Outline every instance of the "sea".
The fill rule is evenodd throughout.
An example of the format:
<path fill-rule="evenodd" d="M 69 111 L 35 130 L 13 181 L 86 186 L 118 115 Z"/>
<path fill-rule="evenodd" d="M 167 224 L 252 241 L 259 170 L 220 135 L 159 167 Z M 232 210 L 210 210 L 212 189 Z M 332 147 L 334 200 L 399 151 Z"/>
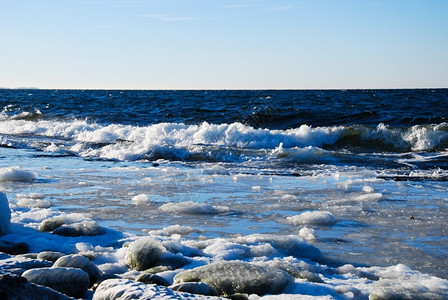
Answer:
<path fill-rule="evenodd" d="M 289 255 L 280 253 L 274 245 L 264 254 L 247 251 L 249 245 L 241 242 L 242 237 L 269 236 L 295 236 L 318 249 L 323 256 L 318 263 L 333 268 L 349 265 L 364 270 L 399 267 L 444 280 L 448 278 L 448 89 L 336 90 L 72 90 L 0 89 L 0 189 L 8 195 L 14 222 L 34 229 L 43 217 L 38 211 L 85 216 L 106 228 L 134 237 L 153 235 L 176 237 L 181 243 L 191 245 L 199 241 L 215 241 L 215 248 L 203 255 L 216 259 L 252 261 L 266 259 L 286 259 Z M 31 180 L 16 180 L 1 175 L 5 169 L 33 173 Z M 350 290 L 354 297 L 368 293 L 358 286 L 359 294 Z M 336 282 L 335 271 L 328 278 Z M 314 290 L 307 295 L 323 295 Z M 334 297 L 345 295 L 339 289 Z M 295 289 L 290 294 L 301 294 Z"/>

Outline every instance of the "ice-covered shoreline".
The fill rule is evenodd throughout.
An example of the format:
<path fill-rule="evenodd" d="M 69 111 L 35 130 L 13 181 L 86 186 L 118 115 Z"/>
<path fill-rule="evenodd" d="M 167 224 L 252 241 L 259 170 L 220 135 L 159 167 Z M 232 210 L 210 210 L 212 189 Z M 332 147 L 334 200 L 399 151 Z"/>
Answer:
<path fill-rule="evenodd" d="M 231 238 L 200 238 L 192 239 L 187 237 L 194 229 L 188 226 L 176 225 L 148 232 L 144 237 L 108 229 L 98 233 L 93 224 L 87 225 L 83 235 L 75 237 L 65 236 L 39 231 L 39 227 L 47 220 L 64 220 L 69 224 L 90 221 L 79 214 L 68 214 L 55 211 L 50 208 L 25 208 L 11 205 L 11 232 L 0 237 L 2 243 L 26 243 L 30 250 L 23 254 L 2 254 L 0 262 L 1 273 L 23 274 L 27 269 L 35 268 L 45 261 L 38 258 L 40 253 L 51 251 L 63 255 L 79 255 L 89 258 L 100 271 L 102 279 L 106 279 L 95 292 L 90 287 L 81 298 L 90 299 L 111 299 L 119 294 L 140 299 L 205 299 L 204 295 L 193 295 L 175 291 L 171 288 L 180 289 L 174 285 L 184 281 L 205 281 L 211 289 L 221 291 L 221 297 L 229 292 L 220 285 L 219 280 L 228 275 L 225 287 L 230 283 L 241 288 L 234 291 L 243 294 L 261 286 L 278 286 L 273 295 L 269 289 L 257 295 L 253 292 L 243 297 L 254 299 L 376 299 L 396 297 L 407 299 L 418 297 L 420 299 L 442 299 L 448 297 L 448 280 L 414 271 L 402 264 L 388 267 L 358 267 L 351 265 L 329 265 L 318 249 L 308 244 L 305 239 L 311 232 L 303 231 L 297 235 L 282 236 L 270 234 L 256 234 Z M 149 271 L 154 272 L 157 278 L 161 277 L 169 283 L 168 287 L 134 281 Z M 145 266 L 139 266 L 131 262 L 132 251 L 151 253 L 151 262 Z M 204 293 L 204 287 L 196 283 L 180 290 L 189 288 Z M 194 276 L 190 274 L 183 279 L 179 273 L 197 271 Z M 94 230 L 94 236 L 89 236 L 90 230 Z M 44 268 L 56 268 L 50 264 Z M 243 278 L 234 275 L 243 273 Z M 280 279 L 271 274 L 280 274 Z M 205 265 L 213 268 L 204 270 Z"/>

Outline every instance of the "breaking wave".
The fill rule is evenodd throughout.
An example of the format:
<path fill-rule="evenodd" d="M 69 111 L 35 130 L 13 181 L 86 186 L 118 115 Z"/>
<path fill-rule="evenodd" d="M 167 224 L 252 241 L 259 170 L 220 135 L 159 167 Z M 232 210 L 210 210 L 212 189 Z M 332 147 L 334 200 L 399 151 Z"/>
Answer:
<path fill-rule="evenodd" d="M 416 125 L 406 128 L 389 127 L 383 124 L 372 127 L 361 125 L 314 127 L 305 124 L 296 128 L 281 130 L 255 128 L 238 122 L 227 124 L 210 124 L 206 122 L 192 125 L 180 123 L 160 123 L 147 126 L 138 126 L 117 124 L 103 125 L 85 120 L 72 120 L 62 121 L 18 119 L 14 117 L 0 120 L 0 145 L 11 147 L 29 147 L 47 152 L 62 153 L 85 157 L 131 161 L 144 159 L 149 160 L 161 159 L 187 161 L 211 161 L 236 162 L 251 159 L 268 158 L 327 159 L 347 153 L 351 154 L 368 153 L 400 153 L 424 151 L 428 152 L 445 151 L 448 145 L 448 124 Z"/>

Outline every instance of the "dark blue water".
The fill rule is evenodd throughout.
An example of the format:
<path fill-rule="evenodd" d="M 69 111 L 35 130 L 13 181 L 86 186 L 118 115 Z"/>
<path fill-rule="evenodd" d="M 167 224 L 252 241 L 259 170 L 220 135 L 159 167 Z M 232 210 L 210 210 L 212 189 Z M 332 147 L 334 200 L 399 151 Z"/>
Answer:
<path fill-rule="evenodd" d="M 38 150 L 105 159 L 156 161 L 160 159 L 188 162 L 210 162 L 239 164 L 244 167 L 282 170 L 309 169 L 322 164 L 370 167 L 374 169 L 394 169 L 396 174 L 409 173 L 409 170 L 448 169 L 447 149 L 448 145 L 448 89 L 384 90 L 251 90 L 240 91 L 182 90 L 153 91 L 135 90 L 6 90 L 0 90 L 1 121 L 0 125 L 1 145 L 11 147 L 31 147 Z M 72 146 L 82 143 L 77 149 Z"/>
<path fill-rule="evenodd" d="M 295 128 L 303 124 L 312 126 L 361 125 L 376 126 L 379 122 L 390 126 L 407 127 L 417 125 L 442 123 L 448 121 L 448 89 L 421 89 L 417 90 L 289 90 L 203 91 L 169 90 L 165 91 L 117 90 L 110 91 L 102 90 L 0 90 L 0 106 L 4 108 L 10 106 L 5 112 L 11 115 L 26 111 L 32 112 L 37 109 L 42 112 L 42 118 L 47 119 L 70 118 L 87 118 L 102 124 L 118 123 L 143 126 L 163 122 L 194 124 L 205 122 L 217 124 L 239 122 L 256 128 L 281 129 Z"/>

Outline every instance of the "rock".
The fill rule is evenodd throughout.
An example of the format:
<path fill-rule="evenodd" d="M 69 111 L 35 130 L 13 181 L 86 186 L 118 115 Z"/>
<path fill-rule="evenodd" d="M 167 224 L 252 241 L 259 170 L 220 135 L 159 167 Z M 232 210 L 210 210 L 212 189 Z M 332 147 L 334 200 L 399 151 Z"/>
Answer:
<path fill-rule="evenodd" d="M 4 252 L 8 254 L 12 254 L 15 255 L 20 254 L 24 254 L 29 252 L 29 248 L 27 244 L 25 243 L 14 243 L 6 241 L 0 241 L 0 252 Z"/>
<path fill-rule="evenodd" d="M 177 274 L 174 278 L 174 283 L 191 282 L 203 282 L 215 288 L 219 294 L 225 296 L 239 293 L 246 294 L 255 294 L 259 295 L 270 294 L 276 294 L 282 292 L 290 283 L 294 282 L 294 277 L 282 270 L 274 268 L 259 266 L 242 262 L 225 262 L 216 262 L 209 265 L 200 267 Z"/>
<path fill-rule="evenodd" d="M 143 271 L 156 265 L 162 255 L 166 250 L 160 242 L 156 241 L 149 237 L 145 237 L 135 241 L 131 243 L 128 249 L 126 256 L 126 262 L 130 267 L 135 269 L 139 271 Z"/>
<path fill-rule="evenodd" d="M 51 262 L 39 260 L 31 259 L 24 257 L 16 256 L 14 257 L 10 257 L 0 260 L 0 273 L 8 273 L 12 274 L 21 275 L 27 270 L 35 268 L 42 268 L 49 267 L 53 264 Z"/>
<path fill-rule="evenodd" d="M 89 276 L 90 284 L 91 287 L 102 275 L 101 271 L 95 264 L 85 257 L 80 255 L 75 255 L 69 255 L 63 256 L 56 260 L 53 267 L 69 267 L 81 269 L 86 272 Z"/>
<path fill-rule="evenodd" d="M 105 233 L 104 228 L 100 227 L 96 221 L 90 220 L 85 220 L 85 221 L 69 224 L 64 224 L 56 228 L 52 233 L 58 235 L 71 237 L 86 236 L 92 236 L 101 235 Z"/>
<path fill-rule="evenodd" d="M 280 269 L 288 273 L 292 276 L 296 278 L 305 279 L 309 281 L 310 282 L 321 283 L 325 282 L 319 277 L 319 275 L 308 270 L 299 264 L 297 263 L 286 262 L 280 261 L 270 261 L 262 263 L 258 265 L 265 266 Z"/>
<path fill-rule="evenodd" d="M 3 235 L 7 234 L 10 232 L 11 222 L 11 212 L 9 207 L 9 203 L 5 193 L 1 192 L 0 193 L 0 236 Z"/>
<path fill-rule="evenodd" d="M 55 217 L 43 220 L 38 229 L 39 231 L 44 232 L 50 232 L 61 226 L 65 224 L 66 220 L 65 217 L 61 216 L 56 216 L 58 217 Z"/>
<path fill-rule="evenodd" d="M 110 279 L 102 282 L 96 290 L 93 296 L 93 300 L 132 299 L 146 300 L 159 299 L 172 299 L 185 300 L 193 298 L 191 294 L 174 291 L 166 287 L 123 279 Z M 210 299 L 210 297 L 199 295 L 195 295 L 194 298 L 196 300 Z M 220 298 L 213 298 L 218 300 Z"/>
<path fill-rule="evenodd" d="M 89 277 L 87 273 L 80 269 L 56 267 L 54 268 L 40 268 L 28 270 L 22 274 L 22 277 L 26 278 L 29 282 L 40 285 L 46 286 L 67 295 L 77 298 L 83 298 L 89 286 Z"/>
<path fill-rule="evenodd" d="M 164 278 L 155 274 L 149 273 L 143 272 L 145 273 L 141 273 L 136 279 L 136 281 L 141 282 L 148 284 L 155 284 L 163 286 L 169 286 L 170 284 L 170 282 Z"/>
<path fill-rule="evenodd" d="M 47 287 L 42 286 L 33 284 L 28 282 L 26 278 L 18 276 L 8 275 L 0 275 L 0 299 L 15 299 L 19 300 L 24 299 L 54 300 L 72 300 L 74 299 Z"/>
<path fill-rule="evenodd" d="M 145 273 L 150 273 L 154 274 L 163 272 L 168 271 L 170 271 L 175 270 L 170 266 L 160 265 L 156 265 L 158 266 L 155 266 L 145 270 Z"/>
<path fill-rule="evenodd" d="M 44 252 L 40 252 L 37 256 L 37 259 L 43 260 L 50 261 L 54 262 L 60 258 L 60 257 L 65 256 L 65 254 L 60 252 L 48 251 L 42 251 Z"/>
<path fill-rule="evenodd" d="M 181 283 L 170 286 L 170 289 L 177 291 L 189 293 L 194 294 L 199 294 L 209 296 L 216 296 L 218 295 L 217 290 L 202 282 L 187 282 L 185 283 Z"/>

